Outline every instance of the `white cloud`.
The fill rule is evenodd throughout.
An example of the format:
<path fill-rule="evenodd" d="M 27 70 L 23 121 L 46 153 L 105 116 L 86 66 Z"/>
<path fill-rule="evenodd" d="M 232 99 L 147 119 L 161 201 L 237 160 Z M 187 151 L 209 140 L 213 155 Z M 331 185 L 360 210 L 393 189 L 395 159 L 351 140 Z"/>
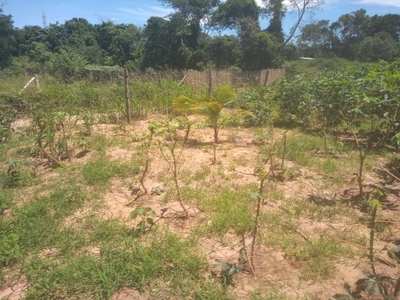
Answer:
<path fill-rule="evenodd" d="M 355 3 L 362 4 L 370 4 L 375 5 L 388 6 L 392 6 L 400 8 L 400 1 L 398 0 L 360 0 L 355 2 Z"/>
<path fill-rule="evenodd" d="M 153 16 L 158 17 L 164 17 L 170 14 L 174 10 L 170 9 L 156 6 L 152 6 L 143 8 L 141 7 L 137 8 L 119 7 L 117 10 L 121 12 L 129 14 L 138 16 L 144 19 L 147 19 Z"/>

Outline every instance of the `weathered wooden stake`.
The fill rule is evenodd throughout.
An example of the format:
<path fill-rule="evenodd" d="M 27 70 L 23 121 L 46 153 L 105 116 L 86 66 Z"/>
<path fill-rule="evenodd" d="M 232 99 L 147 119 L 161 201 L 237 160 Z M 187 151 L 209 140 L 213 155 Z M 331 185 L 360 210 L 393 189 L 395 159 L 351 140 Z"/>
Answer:
<path fill-rule="evenodd" d="M 126 109 L 127 123 L 130 124 L 131 118 L 130 109 L 129 92 L 128 76 L 128 72 L 127 68 L 124 68 L 124 73 L 125 91 Z"/>
<path fill-rule="evenodd" d="M 212 74 L 212 69 L 210 65 L 209 70 L 209 80 L 208 95 L 208 101 L 211 101 L 212 97 L 212 81 L 213 83 Z"/>
<path fill-rule="evenodd" d="M 18 94 L 21 94 L 30 84 L 33 80 L 35 80 L 37 75 L 35 75 L 35 76 L 31 78 L 28 82 Z"/>
<path fill-rule="evenodd" d="M 35 82 L 37 88 L 39 89 L 40 88 L 39 79 L 37 74 L 34 74 Z"/>

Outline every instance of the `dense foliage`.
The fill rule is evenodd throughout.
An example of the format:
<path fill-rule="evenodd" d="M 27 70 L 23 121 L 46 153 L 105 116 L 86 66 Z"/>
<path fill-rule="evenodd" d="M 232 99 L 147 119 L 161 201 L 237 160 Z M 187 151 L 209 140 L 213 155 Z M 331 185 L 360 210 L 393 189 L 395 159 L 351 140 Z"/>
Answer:
<path fill-rule="evenodd" d="M 259 7 L 254 0 L 229 0 L 224 2 L 200 0 L 181 1 L 171 0 L 159 0 L 164 4 L 173 8 L 174 12 L 168 18 L 150 17 L 143 29 L 131 24 L 115 24 L 109 21 L 98 24 L 91 24 L 84 18 L 74 18 L 62 24 L 51 24 L 46 28 L 28 25 L 22 28 L 14 28 L 12 16 L 4 14 L 0 7 L 0 69 L 7 74 L 27 72 L 49 72 L 62 78 L 81 78 L 85 73 L 85 68 L 96 66 L 114 66 L 129 67 L 136 70 L 155 69 L 202 69 L 211 64 L 219 69 L 233 67 L 248 70 L 255 70 L 282 66 L 284 60 L 295 59 L 300 56 L 323 57 L 341 57 L 352 60 L 361 60 L 371 62 L 381 60 L 392 61 L 400 55 L 400 15 L 393 14 L 368 16 L 364 9 L 340 16 L 338 20 L 332 24 L 327 20 L 322 20 L 303 26 L 296 45 L 291 42 L 294 32 L 298 28 L 297 19 L 293 30 L 285 34 L 282 28 L 282 22 L 287 12 L 282 0 L 263 1 L 263 7 Z M 301 18 L 306 11 L 322 5 L 315 0 L 308 2 L 310 6 L 301 7 Z M 268 28 L 262 29 L 259 21 L 261 17 L 270 19 Z"/>
<path fill-rule="evenodd" d="M 362 126 L 372 132 L 377 132 L 378 139 L 385 143 L 390 139 L 397 144 L 399 137 L 399 128 L 400 118 L 399 114 L 400 102 L 399 88 L 400 84 L 400 58 L 390 64 L 384 61 L 359 68 L 348 68 L 340 72 L 322 74 L 317 76 L 308 74 L 297 75 L 290 79 L 282 80 L 275 88 L 274 98 L 280 103 L 280 120 L 294 121 L 310 128 L 327 130 L 336 128 L 343 125 Z"/>

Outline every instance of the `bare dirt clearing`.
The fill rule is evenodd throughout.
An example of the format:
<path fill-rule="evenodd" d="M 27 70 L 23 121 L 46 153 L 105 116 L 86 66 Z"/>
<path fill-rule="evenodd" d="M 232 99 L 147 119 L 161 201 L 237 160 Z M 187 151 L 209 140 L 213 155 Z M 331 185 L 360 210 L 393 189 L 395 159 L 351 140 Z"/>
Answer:
<path fill-rule="evenodd" d="M 243 238 L 248 249 L 252 240 L 246 231 L 243 235 L 237 234 L 236 224 L 224 229 L 221 219 L 229 219 L 231 206 L 244 204 L 244 209 L 250 209 L 250 215 L 254 214 L 255 208 L 245 197 L 234 202 L 218 203 L 228 193 L 243 193 L 257 190 L 260 181 L 255 171 L 262 166 L 267 170 L 271 170 L 265 150 L 276 141 L 280 141 L 283 130 L 276 129 L 273 136 L 259 141 L 256 130 L 245 128 L 222 128 L 219 134 L 220 142 L 216 147 L 217 162 L 213 164 L 213 130 L 203 126 L 199 119 L 193 119 L 198 125 L 191 132 L 186 145 L 179 144 L 176 150 L 178 169 L 178 178 L 184 201 L 183 205 L 191 217 L 184 219 L 183 209 L 176 195 L 169 163 L 160 153 L 160 147 L 167 147 L 171 142 L 163 136 L 158 136 L 149 150 L 150 166 L 143 183 L 149 192 L 145 195 L 137 194 L 143 191 L 139 181 L 142 169 L 132 176 L 114 176 L 99 199 L 86 203 L 64 221 L 64 227 L 85 229 L 85 218 L 90 216 L 102 220 L 116 220 L 134 230 L 140 222 L 139 218 L 133 220 L 129 217 L 136 206 L 150 207 L 155 213 L 154 224 L 146 229 L 167 230 L 183 238 L 194 238 L 198 241 L 197 252 L 207 258 L 209 274 L 213 273 L 216 281 L 220 278 L 221 268 L 213 266 L 216 260 L 224 261 L 231 266 L 240 265 L 245 272 L 234 274 L 231 289 L 239 299 L 249 299 L 259 296 L 274 295 L 278 299 L 327 299 L 337 293 L 344 293 L 343 284 L 347 281 L 353 288 L 356 281 L 364 277 L 362 271 L 370 269 L 368 256 L 369 236 L 369 215 L 363 212 L 363 200 L 356 197 L 357 192 L 355 183 L 351 183 L 352 175 L 343 171 L 342 184 L 331 183 L 332 177 L 337 176 L 320 170 L 312 164 L 302 165 L 288 158 L 283 162 L 285 169 L 269 181 L 263 196 L 262 215 L 255 254 L 255 274 L 248 273 L 248 264 L 243 259 Z M 399 199 L 400 183 L 380 167 L 372 168 L 365 173 L 366 194 L 370 195 L 375 188 L 380 187 L 385 193 L 382 209 L 378 212 L 377 222 L 382 226 L 376 232 L 375 248 L 377 273 L 396 278 L 399 271 L 399 262 L 387 258 L 386 252 L 400 239 Z M 139 147 L 146 141 L 150 121 L 160 120 L 159 115 L 123 127 L 107 124 L 93 125 L 92 137 L 103 136 L 107 142 L 105 156 L 112 162 L 129 165 L 133 162 L 143 162 L 143 149 Z M 150 291 L 140 294 L 138 290 L 126 287 L 114 294 L 110 299 L 153 299 L 158 292 Z M 3 288 L 0 294 L 2 298 L 17 299 L 27 284 L 10 282 L 10 287 Z M 79 168 L 99 156 L 94 150 L 89 150 L 86 154 L 68 163 L 66 168 Z M 52 169 L 40 169 L 38 175 L 49 183 L 60 178 Z M 328 155 L 320 155 L 309 153 L 309 157 L 317 164 L 334 160 Z M 298 134 L 288 130 L 288 148 L 297 147 L 290 142 L 290 136 Z M 280 164 L 282 160 L 281 154 L 275 153 L 275 164 Z M 183 138 L 185 130 L 179 130 L 175 134 Z M 220 217 L 225 209 L 226 217 Z"/>

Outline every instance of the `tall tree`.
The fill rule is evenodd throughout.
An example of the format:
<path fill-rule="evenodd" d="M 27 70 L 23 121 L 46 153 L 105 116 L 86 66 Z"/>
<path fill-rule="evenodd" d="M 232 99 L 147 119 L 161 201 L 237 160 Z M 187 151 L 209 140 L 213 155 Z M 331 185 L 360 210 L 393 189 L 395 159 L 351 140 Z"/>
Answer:
<path fill-rule="evenodd" d="M 380 32 L 385 32 L 391 35 L 392 38 L 396 41 L 400 40 L 400 14 L 388 14 L 380 16 L 375 15 L 369 18 L 368 23 L 366 30 L 367 35 L 371 37 Z"/>
<path fill-rule="evenodd" d="M 142 33 L 140 29 L 134 25 L 130 24 L 115 24 L 111 22 L 104 22 L 96 27 L 97 33 L 97 42 L 104 52 L 106 57 L 104 58 L 103 63 L 107 65 L 118 65 L 122 66 L 126 65 L 129 61 L 134 62 L 139 59 L 139 54 L 142 43 Z"/>
<path fill-rule="evenodd" d="M 46 30 L 39 26 L 25 26 L 21 29 L 17 29 L 23 35 L 22 40 L 19 41 L 18 47 L 20 50 L 22 55 L 30 54 L 29 53 L 33 47 L 33 43 L 41 43 L 45 44 L 47 40 L 47 35 Z"/>
<path fill-rule="evenodd" d="M 213 13 L 212 20 L 212 24 L 219 24 L 224 27 L 229 29 L 233 29 L 237 31 L 238 35 L 241 36 L 241 32 L 249 33 L 250 27 L 254 29 L 251 30 L 259 30 L 259 17 L 260 9 L 254 0 L 228 0 L 225 2 L 220 4 L 217 10 Z"/>
<path fill-rule="evenodd" d="M 13 35 L 14 29 L 13 25 L 12 16 L 3 14 L 3 11 L 0 5 L 0 69 L 6 68 L 11 65 L 12 59 L 12 53 L 14 40 L 13 39 Z"/>
<path fill-rule="evenodd" d="M 295 19 L 295 23 L 291 28 L 283 44 L 286 45 L 291 41 L 302 22 L 307 13 L 313 13 L 313 11 L 320 8 L 324 4 L 324 0 L 289 0 L 284 2 L 281 0 L 262 0 L 270 14 L 272 14 L 272 18 L 270 24 L 272 32 L 276 36 L 279 32 L 279 26 L 281 26 L 281 22 L 286 13 L 290 12 L 297 15 Z"/>
<path fill-rule="evenodd" d="M 200 27 L 202 20 L 214 10 L 218 5 L 220 1 L 218 0 L 158 0 L 168 6 L 172 7 L 180 15 L 188 22 L 197 26 Z"/>
<path fill-rule="evenodd" d="M 306 25 L 301 28 L 301 33 L 297 40 L 297 44 L 299 48 L 303 55 L 308 56 L 314 57 L 327 56 L 332 50 L 332 41 L 333 35 L 332 31 L 329 26 L 331 22 L 328 20 L 320 20 L 320 21 Z"/>
<path fill-rule="evenodd" d="M 169 21 L 159 17 L 152 17 L 148 20 L 143 32 L 144 38 L 144 51 L 142 63 L 142 68 L 146 68 L 150 67 L 155 68 L 176 68 L 180 69 L 188 67 L 188 65 L 192 55 L 192 51 L 187 46 L 185 42 L 191 33 L 190 27 L 185 24 L 184 20 L 177 15 L 173 15 Z"/>
<path fill-rule="evenodd" d="M 359 50 L 360 52 L 359 56 L 361 60 L 366 61 L 376 61 L 380 60 L 391 61 L 400 56 L 400 43 L 394 40 L 390 33 L 386 32 L 380 32 L 375 35 L 367 37 L 361 42 Z"/>
<path fill-rule="evenodd" d="M 190 35 L 186 37 L 184 42 L 186 47 L 191 53 L 191 60 L 188 64 L 192 67 L 196 67 L 199 62 L 205 58 L 203 52 L 205 40 L 208 36 L 206 32 L 208 32 L 210 28 L 210 17 L 212 13 L 219 4 L 221 0 L 158 0 L 168 6 L 172 7 L 175 11 L 170 17 L 174 17 L 175 19 L 180 18 L 186 23 L 190 30 Z"/>
<path fill-rule="evenodd" d="M 228 0 L 221 4 L 213 16 L 213 22 L 218 23 L 227 28 L 235 29 L 238 35 L 240 43 L 240 48 L 242 53 L 240 62 L 240 66 L 246 70 L 257 70 L 273 66 L 277 67 L 281 65 L 282 61 L 280 57 L 280 53 L 279 44 L 272 34 L 265 32 L 261 32 L 259 21 L 259 17 L 260 9 L 254 0 Z"/>
<path fill-rule="evenodd" d="M 238 38 L 232 35 L 228 36 L 227 34 L 223 36 L 217 36 L 212 38 L 208 40 L 206 47 L 206 52 L 210 55 L 210 59 L 216 67 L 216 68 L 221 69 L 228 68 L 233 66 L 237 66 L 239 62 L 241 54 L 240 45 Z"/>
<path fill-rule="evenodd" d="M 264 0 L 263 2 L 265 6 L 265 9 L 267 14 L 270 18 L 269 26 L 267 27 L 266 31 L 270 33 L 275 37 L 278 42 L 283 43 L 284 41 L 284 36 L 282 24 L 283 19 L 286 13 L 286 10 L 284 6 L 283 0 Z"/>
<path fill-rule="evenodd" d="M 276 41 L 273 35 L 267 32 L 258 32 L 251 38 L 247 39 L 245 43 L 242 43 L 242 58 L 241 65 L 243 69 L 248 70 L 259 70 L 269 68 L 276 68 L 282 66 L 283 62 L 283 52 L 280 43 Z"/>
<path fill-rule="evenodd" d="M 367 27 L 369 22 L 369 18 L 366 14 L 366 9 L 361 9 L 356 11 L 349 14 L 345 14 L 340 16 L 337 22 L 332 23 L 331 28 L 338 38 L 337 42 L 334 46 L 337 53 L 341 56 L 348 59 L 356 59 L 358 56 L 360 43 L 367 37 Z"/>

